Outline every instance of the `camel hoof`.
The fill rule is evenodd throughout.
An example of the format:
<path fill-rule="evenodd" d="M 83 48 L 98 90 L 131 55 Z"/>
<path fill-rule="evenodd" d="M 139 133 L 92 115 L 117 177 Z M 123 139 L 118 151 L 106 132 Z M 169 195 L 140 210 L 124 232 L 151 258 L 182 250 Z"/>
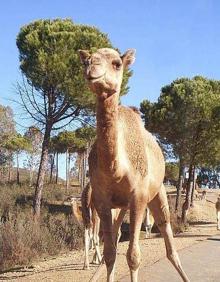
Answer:
<path fill-rule="evenodd" d="M 90 270 L 90 267 L 86 265 L 84 265 L 83 270 Z"/>

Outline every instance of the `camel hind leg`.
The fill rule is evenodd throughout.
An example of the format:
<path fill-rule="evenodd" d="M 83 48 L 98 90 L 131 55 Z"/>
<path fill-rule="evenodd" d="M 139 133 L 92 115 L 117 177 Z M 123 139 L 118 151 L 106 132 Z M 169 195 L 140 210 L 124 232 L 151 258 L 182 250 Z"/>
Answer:
<path fill-rule="evenodd" d="M 165 188 L 162 184 L 162 186 L 160 191 L 155 197 L 148 205 L 154 217 L 156 223 L 161 233 L 161 234 L 164 238 L 166 249 L 167 257 L 174 266 L 182 278 L 183 282 L 188 282 L 190 281 L 187 276 L 182 267 L 181 264 L 179 257 L 174 245 L 173 234 L 170 223 L 170 215 L 169 208 Z"/>

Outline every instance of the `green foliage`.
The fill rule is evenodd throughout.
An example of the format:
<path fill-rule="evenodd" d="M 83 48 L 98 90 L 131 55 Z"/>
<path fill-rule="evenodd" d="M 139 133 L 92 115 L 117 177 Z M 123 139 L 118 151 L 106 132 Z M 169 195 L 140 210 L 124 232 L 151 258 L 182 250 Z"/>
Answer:
<path fill-rule="evenodd" d="M 3 165 L 4 165 L 8 162 L 7 161 L 11 159 L 11 154 L 6 150 L 5 145 L 11 137 L 11 136 L 15 134 L 15 126 L 12 109 L 9 107 L 5 107 L 1 105 L 0 106 L 0 166 Z"/>
<path fill-rule="evenodd" d="M 10 137 L 10 139 L 8 139 L 4 146 L 6 149 L 10 151 L 19 153 L 19 152 L 27 150 L 25 151 L 27 151 L 31 149 L 31 145 L 28 139 L 27 138 L 22 136 L 21 134 L 17 133 L 17 134 Z"/>
<path fill-rule="evenodd" d="M 62 132 L 61 132 L 56 136 L 52 138 L 51 139 L 51 150 L 55 152 L 62 153 L 66 152 L 68 149 L 69 153 L 73 153 L 77 152 L 84 151 L 86 147 L 86 140 L 83 139 L 79 137 L 77 137 L 75 131 L 64 131 Z"/>
<path fill-rule="evenodd" d="M 96 129 L 93 127 L 87 126 L 83 126 L 85 127 L 78 128 L 75 132 L 77 138 L 83 139 L 86 141 L 84 142 L 90 143 L 95 139 L 96 135 Z"/>
<path fill-rule="evenodd" d="M 83 72 L 78 53 L 78 49 L 87 49 L 93 51 L 99 48 L 108 47 L 112 47 L 107 35 L 99 31 L 97 28 L 85 25 L 74 24 L 71 19 L 59 19 L 51 20 L 38 20 L 27 25 L 21 28 L 17 38 L 17 44 L 20 54 L 20 67 L 22 72 L 27 78 L 30 83 L 38 90 L 44 92 L 54 91 L 59 96 L 65 96 L 74 106 L 87 107 L 94 107 L 94 96 L 90 92 L 83 77 Z M 125 75 L 123 84 L 122 95 L 128 91 L 127 82 L 131 74 L 128 70 Z"/>
<path fill-rule="evenodd" d="M 165 177 L 167 180 L 176 181 L 178 180 L 179 174 L 179 167 L 178 163 L 172 162 L 166 162 L 165 171 Z"/>
<path fill-rule="evenodd" d="M 166 86 L 162 88 L 158 102 L 152 104 L 145 100 L 141 105 L 141 109 L 145 122 L 145 126 L 151 131 L 157 135 L 164 144 L 171 144 L 173 148 L 175 155 L 183 159 L 188 163 L 199 164 L 210 161 L 209 152 L 216 149 L 217 141 L 220 137 L 220 121 L 218 117 L 220 106 L 220 81 L 209 80 L 200 76 L 197 76 L 191 79 L 185 78 L 178 79 Z"/>
<path fill-rule="evenodd" d="M 38 153 L 42 143 L 43 135 L 38 127 L 32 126 L 30 126 L 26 132 L 25 131 L 24 137 L 30 145 L 29 151 L 33 154 L 36 153 Z"/>
<path fill-rule="evenodd" d="M 5 107 L 1 105 L 0 106 L 0 148 L 3 144 L 4 146 L 5 141 L 13 134 L 14 134 L 15 130 L 15 126 L 14 121 L 12 109 L 9 107 Z"/>

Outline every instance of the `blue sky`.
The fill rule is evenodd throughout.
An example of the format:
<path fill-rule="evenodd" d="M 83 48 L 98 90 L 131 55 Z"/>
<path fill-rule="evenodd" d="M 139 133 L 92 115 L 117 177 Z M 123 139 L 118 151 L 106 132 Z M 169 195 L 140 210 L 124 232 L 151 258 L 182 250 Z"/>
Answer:
<path fill-rule="evenodd" d="M 20 78 L 18 56 L 15 40 L 21 26 L 35 20 L 42 18 L 72 18 L 75 23 L 94 25 L 104 32 L 108 34 L 114 46 L 119 48 L 123 52 L 130 48 L 137 49 L 136 61 L 132 68 L 134 72 L 133 76 L 130 80 L 130 93 L 123 98 L 122 102 L 127 105 L 139 106 L 144 99 L 155 101 L 159 96 L 161 87 L 171 82 L 176 78 L 184 76 L 190 77 L 200 75 L 215 79 L 220 79 L 220 0 L 205 0 L 167 1 L 161 0 L 131 1 L 113 0 L 109 1 L 91 0 L 61 0 L 40 0 L 36 1 L 24 0 L 1 1 L 0 8 L 0 104 L 13 106 L 16 118 L 19 123 L 25 122 L 19 119 L 20 112 L 17 106 L 12 104 L 8 99 L 17 99 L 12 85 Z"/>

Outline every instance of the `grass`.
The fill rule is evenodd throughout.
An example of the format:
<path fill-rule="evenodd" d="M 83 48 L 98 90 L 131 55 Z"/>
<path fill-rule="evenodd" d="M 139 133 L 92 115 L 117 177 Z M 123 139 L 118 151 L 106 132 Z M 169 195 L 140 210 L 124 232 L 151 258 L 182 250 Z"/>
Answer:
<path fill-rule="evenodd" d="M 26 185 L 16 186 L 18 185 L 0 185 L 0 215 L 1 219 L 0 228 L 0 271 L 8 270 L 7 269 L 30 264 L 34 260 L 39 258 L 57 254 L 71 250 L 77 249 L 82 247 L 83 232 L 82 227 L 77 225 L 74 221 L 72 216 L 60 213 L 50 214 L 47 208 L 43 206 L 41 212 L 41 218 L 39 224 L 37 225 L 33 222 L 32 213 L 32 204 L 34 189 Z M 63 201 L 66 196 L 64 192 L 65 190 L 58 186 L 53 185 L 45 186 L 43 197 L 43 203 L 46 201 Z"/>

